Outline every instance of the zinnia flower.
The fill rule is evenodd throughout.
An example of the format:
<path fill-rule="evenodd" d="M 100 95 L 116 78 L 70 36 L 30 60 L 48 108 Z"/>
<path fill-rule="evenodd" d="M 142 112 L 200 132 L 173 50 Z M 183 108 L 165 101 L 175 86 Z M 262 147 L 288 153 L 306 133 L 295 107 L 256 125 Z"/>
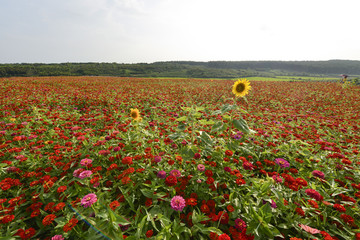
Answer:
<path fill-rule="evenodd" d="M 157 177 L 162 179 L 166 178 L 166 172 L 162 170 L 157 173 Z"/>
<path fill-rule="evenodd" d="M 174 196 L 171 200 L 171 208 L 175 210 L 176 211 L 182 211 L 183 209 L 186 205 L 186 203 L 183 197 L 179 196 Z"/>
<path fill-rule="evenodd" d="M 244 79 L 239 79 L 239 80 L 235 82 L 232 89 L 232 93 L 235 94 L 236 97 L 243 97 L 249 93 L 247 92 L 251 89 L 250 82 L 248 80 Z"/>
<path fill-rule="evenodd" d="M 64 237 L 61 235 L 56 235 L 52 237 L 51 240 L 64 240 Z"/>
<path fill-rule="evenodd" d="M 92 160 L 90 159 L 84 158 L 86 159 L 82 159 L 80 162 L 80 163 L 82 166 L 86 166 L 92 163 Z"/>
<path fill-rule="evenodd" d="M 172 175 L 168 176 L 165 180 L 165 184 L 168 186 L 175 186 L 177 183 L 177 178 L 175 176 Z"/>
<path fill-rule="evenodd" d="M 324 173 L 318 170 L 314 170 L 312 173 L 312 174 L 314 177 L 318 177 L 322 179 L 324 179 L 324 175 L 325 177 Z"/>
<path fill-rule="evenodd" d="M 313 198 L 318 201 L 322 201 L 323 200 L 323 196 L 321 196 L 321 194 L 315 190 L 313 189 L 306 189 L 305 192 L 306 194 L 312 198 Z"/>
<path fill-rule="evenodd" d="M 281 168 L 286 168 L 290 166 L 289 162 L 281 158 L 277 158 L 276 160 L 275 158 L 275 163 L 279 165 Z"/>
<path fill-rule="evenodd" d="M 202 164 L 198 164 L 197 166 L 197 170 L 202 172 L 205 171 L 205 166 Z"/>
<path fill-rule="evenodd" d="M 162 160 L 161 156 L 155 156 L 154 159 L 154 161 L 158 163 L 159 162 Z"/>
<path fill-rule="evenodd" d="M 243 231 L 247 226 L 246 224 L 242 219 L 238 218 L 236 219 L 235 220 L 235 228 L 241 231 Z"/>
<path fill-rule="evenodd" d="M 88 194 L 82 198 L 81 203 L 85 208 L 89 207 L 97 201 L 97 197 L 96 194 L 93 193 L 89 193 L 91 194 Z"/>
<path fill-rule="evenodd" d="M 92 175 L 92 171 L 88 170 L 84 170 L 86 171 L 82 171 L 79 175 L 79 178 L 82 179 L 87 178 L 85 177 L 90 177 Z"/>
<path fill-rule="evenodd" d="M 180 171 L 175 169 L 176 170 L 171 170 L 170 173 L 170 175 L 174 176 L 178 178 L 179 177 L 181 177 L 181 172 Z"/>

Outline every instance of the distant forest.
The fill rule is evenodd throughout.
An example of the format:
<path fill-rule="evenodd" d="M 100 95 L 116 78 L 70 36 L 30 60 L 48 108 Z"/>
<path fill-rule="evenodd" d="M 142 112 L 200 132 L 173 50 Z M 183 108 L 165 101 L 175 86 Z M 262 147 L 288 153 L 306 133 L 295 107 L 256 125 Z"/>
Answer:
<path fill-rule="evenodd" d="M 66 63 L 52 64 L 32 63 L 10 64 L 0 64 L 0 77 L 37 76 L 110 76 L 133 77 L 173 77 L 196 78 L 227 78 L 250 77 L 300 76 L 332 76 L 337 77 L 341 74 L 346 74 L 352 76 L 360 76 L 360 61 L 346 60 L 330 60 L 328 61 L 213 61 L 205 62 L 183 61 L 175 61 L 148 63 L 125 64 L 115 63 Z"/>

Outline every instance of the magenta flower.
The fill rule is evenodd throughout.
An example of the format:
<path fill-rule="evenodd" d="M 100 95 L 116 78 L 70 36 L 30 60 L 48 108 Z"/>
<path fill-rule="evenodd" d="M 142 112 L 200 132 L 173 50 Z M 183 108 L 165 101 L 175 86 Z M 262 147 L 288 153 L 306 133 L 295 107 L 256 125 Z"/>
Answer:
<path fill-rule="evenodd" d="M 157 173 L 157 177 L 162 179 L 166 178 L 166 172 L 162 170 Z"/>
<path fill-rule="evenodd" d="M 162 160 L 161 156 L 155 156 L 154 159 L 154 161 L 158 163 Z"/>
<path fill-rule="evenodd" d="M 183 209 L 186 205 L 184 198 L 180 196 L 174 196 L 171 200 L 171 208 L 175 210 L 176 211 L 182 211 Z"/>
<path fill-rule="evenodd" d="M 247 225 L 246 224 L 242 219 L 238 218 L 236 219 L 235 220 L 235 228 L 241 231 L 242 232 L 245 228 L 246 230 Z"/>
<path fill-rule="evenodd" d="M 170 175 L 174 176 L 178 178 L 179 177 L 181 177 L 181 172 L 178 170 L 171 170 L 170 173 Z"/>
<path fill-rule="evenodd" d="M 61 235 L 56 235 L 52 237 L 51 240 L 64 240 L 64 237 Z"/>
<path fill-rule="evenodd" d="M 80 161 L 80 163 L 82 166 L 87 166 L 92 163 L 92 160 L 87 158 L 83 159 Z"/>
<path fill-rule="evenodd" d="M 89 194 L 88 194 L 82 198 L 81 202 L 81 206 L 82 204 L 84 208 L 90 207 L 93 204 L 97 201 L 97 197 L 96 194 L 92 193 L 91 193 Z"/>
<path fill-rule="evenodd" d="M 289 162 L 281 158 L 277 158 L 276 160 L 275 158 L 275 163 L 279 165 L 281 168 L 286 168 L 290 166 Z"/>
<path fill-rule="evenodd" d="M 84 170 L 86 171 L 82 171 L 79 175 L 79 178 L 82 179 L 87 178 L 85 177 L 90 177 L 92 175 L 92 171 L 88 170 Z"/>
<path fill-rule="evenodd" d="M 322 179 L 324 179 L 325 175 L 324 173 L 318 170 L 314 170 L 312 173 L 312 174 L 314 177 L 318 177 Z"/>

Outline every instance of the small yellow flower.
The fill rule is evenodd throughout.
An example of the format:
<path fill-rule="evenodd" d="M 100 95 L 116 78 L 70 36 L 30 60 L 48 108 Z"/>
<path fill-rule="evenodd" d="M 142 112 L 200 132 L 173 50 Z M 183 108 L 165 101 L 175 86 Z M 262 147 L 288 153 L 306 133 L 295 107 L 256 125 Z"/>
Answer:
<path fill-rule="evenodd" d="M 14 118 L 10 118 L 11 123 L 12 122 L 15 122 L 17 120 Z"/>
<path fill-rule="evenodd" d="M 251 89 L 250 82 L 246 79 L 240 79 L 234 83 L 232 90 L 233 94 L 235 94 L 236 97 L 243 97 L 248 94 L 249 90 Z"/>

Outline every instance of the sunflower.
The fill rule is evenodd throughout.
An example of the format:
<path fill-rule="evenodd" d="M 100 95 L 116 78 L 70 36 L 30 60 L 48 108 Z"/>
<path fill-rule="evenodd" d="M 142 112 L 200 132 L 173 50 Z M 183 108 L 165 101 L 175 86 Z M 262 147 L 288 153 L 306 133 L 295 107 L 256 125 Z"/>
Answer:
<path fill-rule="evenodd" d="M 250 82 L 246 79 L 240 79 L 234 83 L 232 90 L 233 94 L 237 95 L 235 96 L 238 97 L 243 97 L 249 93 L 247 92 L 251 89 Z"/>
<path fill-rule="evenodd" d="M 131 109 L 131 111 L 130 116 L 134 119 L 132 120 L 138 121 L 142 119 L 140 116 L 139 110 L 137 109 Z"/>

